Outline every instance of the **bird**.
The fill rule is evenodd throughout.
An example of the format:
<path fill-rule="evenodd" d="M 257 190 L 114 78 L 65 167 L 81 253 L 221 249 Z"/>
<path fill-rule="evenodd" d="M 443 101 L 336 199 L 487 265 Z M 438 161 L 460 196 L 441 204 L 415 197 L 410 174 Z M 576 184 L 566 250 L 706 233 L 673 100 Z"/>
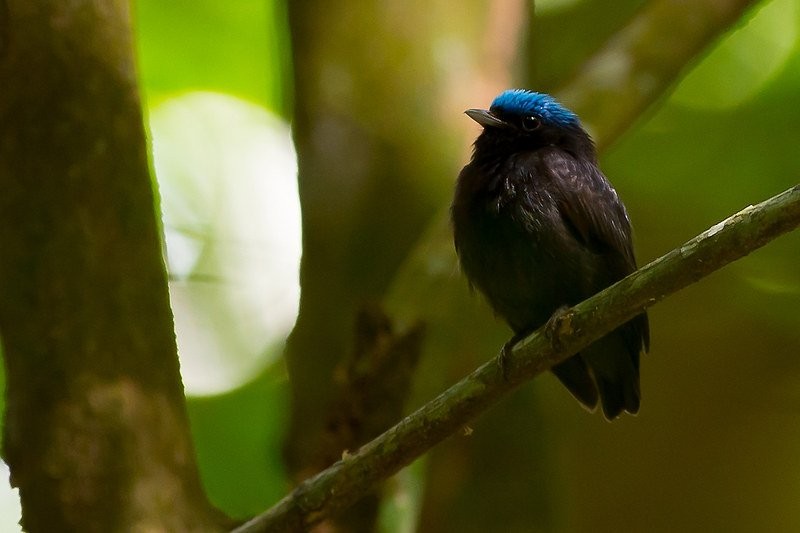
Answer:
<path fill-rule="evenodd" d="M 465 114 L 484 128 L 474 142 L 472 157 L 457 177 L 451 209 L 451 221 L 459 264 L 471 287 L 482 294 L 496 313 L 506 321 L 515 334 L 510 344 L 545 324 L 562 309 L 577 304 L 636 270 L 630 219 L 616 191 L 599 167 L 595 145 L 576 114 L 548 94 L 524 89 L 509 89 L 498 95 L 487 109 L 467 109 Z M 593 412 L 600 403 L 605 419 L 615 420 L 623 411 L 635 415 L 640 409 L 640 356 L 649 350 L 650 338 L 648 316 L 645 311 L 550 370 L 581 404 Z"/>

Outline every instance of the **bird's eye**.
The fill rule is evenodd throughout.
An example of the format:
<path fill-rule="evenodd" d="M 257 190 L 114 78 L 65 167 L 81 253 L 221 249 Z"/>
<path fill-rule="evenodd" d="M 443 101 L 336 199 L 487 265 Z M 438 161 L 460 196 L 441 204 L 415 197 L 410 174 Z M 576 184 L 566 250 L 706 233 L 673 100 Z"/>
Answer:
<path fill-rule="evenodd" d="M 535 116 L 525 116 L 522 120 L 521 124 L 523 129 L 528 132 L 533 131 L 539 128 L 541 124 L 541 122 L 539 118 Z"/>

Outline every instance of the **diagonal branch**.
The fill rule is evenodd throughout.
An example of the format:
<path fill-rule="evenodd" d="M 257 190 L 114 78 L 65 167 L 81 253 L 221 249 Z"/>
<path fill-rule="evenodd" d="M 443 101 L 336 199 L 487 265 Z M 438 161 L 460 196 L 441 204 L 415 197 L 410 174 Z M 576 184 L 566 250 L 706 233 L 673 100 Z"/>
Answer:
<path fill-rule="evenodd" d="M 651 0 L 636 15 L 581 67 L 573 79 L 557 92 L 558 96 L 579 114 L 583 123 L 591 129 L 601 151 L 627 130 L 653 102 L 664 96 L 696 58 L 759 1 L 751 0 Z"/>
<path fill-rule="evenodd" d="M 566 311 L 551 329 L 541 328 L 519 343 L 504 362 L 505 377 L 495 359 L 486 363 L 436 398 L 366 445 L 300 485 L 271 509 L 237 529 L 234 533 L 275 532 L 306 530 L 335 511 L 347 507 L 377 483 L 395 473 L 486 410 L 511 390 L 570 356 L 655 303 L 747 254 L 800 225 L 800 184 L 756 206 L 749 206 L 589 299 Z"/>

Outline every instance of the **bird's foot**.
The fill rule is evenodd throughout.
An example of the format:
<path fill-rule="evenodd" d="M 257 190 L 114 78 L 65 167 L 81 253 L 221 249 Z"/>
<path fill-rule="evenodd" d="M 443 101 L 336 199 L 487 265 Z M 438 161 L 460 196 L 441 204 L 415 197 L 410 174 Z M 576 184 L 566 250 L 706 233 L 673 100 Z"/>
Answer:
<path fill-rule="evenodd" d="M 497 364 L 499 368 L 504 381 L 508 381 L 508 370 L 507 366 L 509 357 L 515 343 L 513 338 L 503 345 L 501 350 L 496 359 Z"/>
<path fill-rule="evenodd" d="M 545 336 L 549 340 L 552 347 L 556 350 L 561 350 L 561 336 L 572 332 L 572 313 L 569 312 L 569 307 L 565 305 L 558 308 L 548 320 L 545 325 L 544 332 Z"/>
<path fill-rule="evenodd" d="M 496 360 L 504 380 L 508 382 L 508 362 L 514 347 L 525 335 L 523 334 L 515 334 L 511 339 L 504 344 Z"/>

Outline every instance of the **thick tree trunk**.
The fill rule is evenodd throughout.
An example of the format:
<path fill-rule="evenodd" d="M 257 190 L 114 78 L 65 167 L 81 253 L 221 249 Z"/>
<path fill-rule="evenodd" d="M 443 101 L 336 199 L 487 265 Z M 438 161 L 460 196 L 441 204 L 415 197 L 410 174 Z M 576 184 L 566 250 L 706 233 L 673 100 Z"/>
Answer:
<path fill-rule="evenodd" d="M 179 370 L 135 73 L 128 2 L 124 0 L 39 1 L 0 0 L 0 255 L 0 325 L 7 376 L 7 404 L 4 453 L 22 500 L 22 524 L 27 531 L 212 531 L 221 529 L 219 516 L 206 500 L 200 484 L 190 438 Z"/>

